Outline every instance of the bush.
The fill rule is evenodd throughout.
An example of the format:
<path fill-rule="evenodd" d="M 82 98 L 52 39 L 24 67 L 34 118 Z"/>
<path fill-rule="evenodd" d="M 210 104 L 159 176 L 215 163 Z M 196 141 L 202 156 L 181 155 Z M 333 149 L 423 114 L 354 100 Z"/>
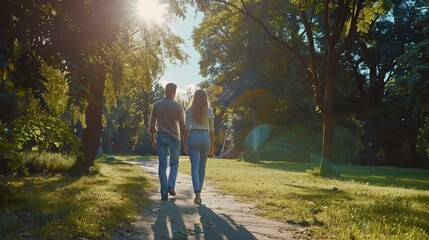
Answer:
<path fill-rule="evenodd" d="M 246 161 L 256 162 L 261 160 L 282 161 L 305 162 L 313 161 L 318 162 L 320 161 L 322 142 L 322 132 L 319 125 L 310 121 L 294 125 L 277 127 L 272 127 L 265 125 L 264 128 L 259 126 L 259 132 L 257 135 L 258 143 L 256 152 L 253 152 L 253 148 L 248 144 L 246 150 Z M 348 128 L 337 125 L 334 132 L 334 150 L 331 162 L 337 164 L 348 164 L 358 157 L 358 154 L 361 148 L 361 143 L 360 128 L 350 129 L 354 126 Z M 245 137 L 252 139 L 252 132 Z"/>
<path fill-rule="evenodd" d="M 361 138 L 358 131 L 354 131 L 344 127 L 340 126 L 336 126 L 334 134 L 334 146 L 333 159 L 333 163 L 340 164 L 348 164 L 356 161 L 353 161 L 358 158 L 358 155 L 361 148 Z"/>
<path fill-rule="evenodd" d="M 308 135 L 302 134 L 296 131 L 287 131 L 282 134 L 276 137 L 272 138 L 261 146 L 257 153 L 258 158 L 267 160 L 278 161 L 308 162 L 313 159 L 309 158 L 314 155 L 320 155 L 320 144 L 317 139 L 314 135 L 306 134 Z"/>
<path fill-rule="evenodd" d="M 58 118 L 52 117 L 32 115 L 26 115 L 13 121 L 13 131 L 11 135 L 12 142 L 16 144 L 16 151 L 36 151 L 40 153 L 47 151 L 56 152 L 66 154 L 78 154 L 78 151 L 80 143 L 80 139 L 69 129 L 69 125 L 65 122 Z"/>
<path fill-rule="evenodd" d="M 31 152 L 26 153 L 22 153 L 20 156 L 23 164 L 28 170 L 32 174 L 42 174 L 46 175 L 51 174 L 64 174 L 68 172 L 75 162 L 77 158 L 69 156 L 56 153 L 51 153 L 47 152 L 41 153 Z"/>
<path fill-rule="evenodd" d="M 8 125 L 2 124 L 0 121 L 0 174 L 3 174 L 12 173 L 22 169 L 22 163 L 18 160 L 18 156 L 16 153 L 15 148 L 15 144 L 11 141 L 9 139 L 9 135 L 8 137 L 9 130 L 7 126 Z"/>
<path fill-rule="evenodd" d="M 307 162 L 311 160 L 311 156 L 316 155 L 320 155 L 321 140 L 320 135 L 319 126 L 313 122 L 307 122 L 299 125 L 279 126 L 275 127 L 267 126 L 261 129 L 257 135 L 258 141 L 257 149 L 255 153 L 253 153 L 253 147 L 247 147 L 246 156 L 250 156 L 256 161 L 264 160 L 279 161 Z M 250 157 L 245 157 L 246 161 L 248 161 Z"/>

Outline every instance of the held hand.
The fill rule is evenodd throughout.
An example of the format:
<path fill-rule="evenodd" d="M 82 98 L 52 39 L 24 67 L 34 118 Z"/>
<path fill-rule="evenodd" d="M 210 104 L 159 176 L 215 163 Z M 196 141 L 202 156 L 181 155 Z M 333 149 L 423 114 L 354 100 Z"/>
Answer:
<path fill-rule="evenodd" d="M 209 155 L 213 155 L 214 153 L 214 146 L 211 146 L 210 148 Z"/>
<path fill-rule="evenodd" d="M 157 147 L 157 143 L 156 140 L 152 140 L 152 147 L 155 148 Z"/>
<path fill-rule="evenodd" d="M 188 147 L 185 145 L 184 148 L 184 153 L 188 155 L 189 153 Z"/>

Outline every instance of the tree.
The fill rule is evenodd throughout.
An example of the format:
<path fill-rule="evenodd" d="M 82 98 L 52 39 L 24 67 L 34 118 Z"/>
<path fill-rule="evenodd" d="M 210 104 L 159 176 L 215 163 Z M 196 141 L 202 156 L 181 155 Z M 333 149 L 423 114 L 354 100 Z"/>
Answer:
<path fill-rule="evenodd" d="M 354 34 L 358 31 L 367 31 L 368 27 L 368 23 L 372 22 L 375 16 L 375 12 L 383 12 L 384 8 L 383 1 L 348 0 L 332 1 L 291 1 L 299 6 L 299 10 L 302 35 L 304 33 L 307 46 L 307 51 L 300 52 L 294 49 L 289 40 L 278 34 L 272 30 L 271 21 L 266 21 L 254 15 L 255 3 L 242 0 L 238 1 L 214 0 L 213 2 L 227 5 L 232 9 L 251 18 L 258 25 L 262 27 L 269 36 L 296 57 L 306 72 L 308 78 L 314 90 L 314 95 L 319 109 L 323 117 L 323 140 L 322 153 L 320 167 L 322 175 L 329 174 L 332 170 L 328 163 L 332 158 L 334 134 L 334 109 L 335 73 L 338 67 L 341 56 L 349 45 Z M 260 3 L 268 7 L 270 13 L 281 19 L 286 20 L 290 9 L 278 8 L 277 1 L 273 2 L 265 0 Z M 276 19 L 272 16 L 269 20 Z"/>
<path fill-rule="evenodd" d="M 223 125 L 232 123 L 235 135 L 234 140 L 236 148 L 242 151 L 246 151 L 246 160 L 257 161 L 260 155 L 258 145 L 258 141 L 255 137 L 255 146 L 243 146 L 244 138 L 260 125 L 265 124 L 272 126 L 277 126 L 314 118 L 314 101 L 311 95 L 311 88 L 300 84 L 302 73 L 295 63 L 295 59 L 291 56 L 286 56 L 278 44 L 271 41 L 262 28 L 255 28 L 252 20 L 245 16 L 229 11 L 227 7 L 222 5 L 216 5 L 206 15 L 199 27 L 195 29 L 193 35 L 194 45 L 201 54 L 200 67 L 202 75 L 208 80 L 202 86 L 213 92 L 212 105 L 217 110 L 216 115 L 218 119 L 216 129 L 220 129 Z M 276 25 L 275 31 L 282 32 L 293 40 L 295 49 L 302 49 L 302 38 L 293 31 L 283 31 L 284 26 Z M 295 21 L 288 21 L 288 28 L 295 29 L 299 27 Z M 266 15 L 266 11 L 260 10 L 257 14 Z"/>
<path fill-rule="evenodd" d="M 417 33 L 413 43 L 407 46 L 407 50 L 399 59 L 401 70 L 399 77 L 399 84 L 406 87 L 407 91 L 406 108 L 407 106 L 407 119 L 409 122 L 408 131 L 409 157 L 409 166 L 414 167 L 418 166 L 417 160 L 418 158 L 417 154 L 418 136 L 425 134 L 420 132 L 421 127 L 428 121 L 429 111 L 428 112 L 429 104 L 429 42 L 428 38 L 429 34 L 429 30 L 428 26 L 429 22 L 429 17 L 426 10 L 425 12 L 425 16 L 415 23 L 417 28 L 422 30 Z"/>
<path fill-rule="evenodd" d="M 414 25 L 415 21 L 421 17 L 421 9 L 420 11 L 421 0 L 413 3 L 404 1 L 392 1 L 393 9 L 385 16 L 378 16 L 367 33 L 361 33 L 355 37 L 356 47 L 348 50 L 343 63 L 352 72 L 356 83 L 360 107 L 359 111 L 365 112 L 366 124 L 366 134 L 365 145 L 367 150 L 365 163 L 372 165 L 376 164 L 376 155 L 378 147 L 378 131 L 382 108 L 382 102 L 386 95 L 386 85 L 394 80 L 398 66 L 397 65 L 397 57 L 404 53 L 406 45 L 409 45 L 413 40 L 416 30 Z"/>
<path fill-rule="evenodd" d="M 103 0 L 77 1 L 47 1 L 3 1 L 0 5 L 1 12 L 0 21 L 0 71 L 2 78 L 0 83 L 16 92 L 15 83 L 22 79 L 27 80 L 36 92 L 45 90 L 36 86 L 44 86 L 43 81 L 45 80 L 42 75 L 33 75 L 39 72 L 38 67 L 45 63 L 62 72 L 68 84 L 69 103 L 78 107 L 85 113 L 85 118 L 82 151 L 85 154 L 76 161 L 76 169 L 85 172 L 93 165 L 100 139 L 102 128 L 102 113 L 106 82 L 109 77 L 116 82 L 123 82 L 123 66 L 115 48 L 120 40 L 125 45 L 135 29 L 136 19 L 129 17 L 134 1 L 111 1 Z M 26 77 L 19 78 L 13 77 L 19 63 L 15 49 L 17 45 L 29 53 L 22 56 L 31 57 L 32 62 L 20 61 L 34 68 L 21 68 L 27 70 Z M 147 79 L 143 79 L 145 87 L 151 84 Z M 31 74 L 27 69 L 34 69 Z M 150 72 L 150 68 L 144 70 Z M 171 8 L 176 11 L 176 7 Z"/>

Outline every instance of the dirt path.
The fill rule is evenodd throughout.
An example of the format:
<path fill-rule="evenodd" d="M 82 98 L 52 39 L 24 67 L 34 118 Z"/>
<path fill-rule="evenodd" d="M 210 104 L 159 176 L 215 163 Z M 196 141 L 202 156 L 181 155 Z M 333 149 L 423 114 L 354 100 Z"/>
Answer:
<path fill-rule="evenodd" d="M 215 240 L 222 239 L 231 239 L 235 240 L 246 239 L 301 239 L 300 234 L 305 230 L 296 226 L 284 223 L 269 220 L 255 215 L 253 206 L 235 201 L 232 196 L 220 194 L 214 187 L 205 183 L 202 195 L 203 202 L 200 206 L 193 203 L 193 196 L 191 176 L 179 173 L 176 186 L 176 196 L 170 196 L 168 201 L 160 201 L 159 191 L 151 192 L 150 198 L 154 202 L 146 208 L 142 213 L 142 220 L 132 223 L 132 226 L 117 229 L 113 234 L 112 239 L 187 239 L 211 239 Z M 142 161 L 137 163 L 153 175 L 157 176 L 157 170 L 158 166 L 157 161 Z"/>

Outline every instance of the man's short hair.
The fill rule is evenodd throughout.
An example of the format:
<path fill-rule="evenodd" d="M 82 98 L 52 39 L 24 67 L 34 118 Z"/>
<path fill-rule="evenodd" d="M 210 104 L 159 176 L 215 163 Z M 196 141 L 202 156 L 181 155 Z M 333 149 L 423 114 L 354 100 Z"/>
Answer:
<path fill-rule="evenodd" d="M 165 87 L 165 92 L 166 96 L 170 96 L 174 93 L 176 92 L 177 87 L 178 86 L 173 83 L 168 83 Z"/>

